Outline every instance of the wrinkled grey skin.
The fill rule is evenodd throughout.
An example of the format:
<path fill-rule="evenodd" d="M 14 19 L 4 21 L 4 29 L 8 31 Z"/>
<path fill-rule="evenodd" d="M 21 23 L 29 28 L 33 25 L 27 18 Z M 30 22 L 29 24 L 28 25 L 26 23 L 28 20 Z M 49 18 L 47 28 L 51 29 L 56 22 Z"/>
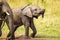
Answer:
<path fill-rule="evenodd" d="M 33 18 L 38 18 L 39 15 L 42 15 L 43 18 L 44 16 L 45 9 L 42 9 L 36 6 L 32 6 L 30 5 L 26 7 L 22 10 L 20 9 L 22 8 L 16 8 L 12 9 L 13 13 L 14 24 L 15 30 L 14 28 L 14 33 L 18 27 L 24 25 L 25 29 L 25 35 L 28 39 L 29 35 L 29 27 L 32 29 L 33 33 L 32 32 L 31 37 L 35 37 L 36 31 L 37 33 L 33 20 Z"/>
<path fill-rule="evenodd" d="M 39 15 L 42 15 L 43 18 L 45 10 L 46 9 L 42 9 L 36 6 L 30 6 L 32 5 L 27 6 L 25 8 L 25 6 L 17 8 L 12 9 L 13 13 L 13 18 L 14 24 L 13 22 L 14 26 L 14 33 L 18 27 L 24 25 L 25 29 L 25 34 L 26 38 L 29 38 L 29 27 L 32 29 L 33 33 L 32 32 L 31 37 L 35 37 L 36 31 L 37 33 L 33 20 L 33 18 L 38 18 Z M 8 36 L 12 35 L 10 34 L 10 32 Z M 9 26 L 8 25 L 8 27 L 9 27 Z"/>
<path fill-rule="evenodd" d="M 2 33 L 1 29 L 2 21 L 5 21 L 10 29 L 10 31 L 9 31 L 11 35 L 8 37 L 7 36 L 7 40 L 9 39 L 13 40 L 14 36 L 13 28 L 14 30 L 13 23 L 13 14 L 10 7 L 6 1 L 7 0 L 0 0 L 0 35 L 1 37 Z M 6 13 L 7 11 L 9 14 L 9 15 Z"/>

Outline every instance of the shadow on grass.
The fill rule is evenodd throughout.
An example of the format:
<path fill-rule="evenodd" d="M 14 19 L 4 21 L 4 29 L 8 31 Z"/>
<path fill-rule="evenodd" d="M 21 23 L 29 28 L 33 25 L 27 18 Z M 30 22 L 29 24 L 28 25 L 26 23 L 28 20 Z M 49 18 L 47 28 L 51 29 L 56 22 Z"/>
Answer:
<path fill-rule="evenodd" d="M 43 35 L 39 36 L 35 36 L 35 38 L 60 38 L 60 37 L 52 36 L 46 36 L 48 35 L 44 36 L 46 35 Z"/>
<path fill-rule="evenodd" d="M 55 40 L 55 38 L 59 38 L 60 38 L 60 37 L 50 36 L 46 36 L 48 35 L 44 36 L 46 35 L 35 36 L 35 38 L 29 37 L 29 39 L 26 39 L 24 35 L 22 35 L 20 36 L 15 38 L 15 40 L 51 40 L 53 37 L 54 39 Z M 6 38 L 0 38 L 0 40 L 6 40 Z M 58 39 L 56 39 L 56 40 L 57 40 Z M 60 40 L 60 39 L 59 39 L 59 40 Z"/>

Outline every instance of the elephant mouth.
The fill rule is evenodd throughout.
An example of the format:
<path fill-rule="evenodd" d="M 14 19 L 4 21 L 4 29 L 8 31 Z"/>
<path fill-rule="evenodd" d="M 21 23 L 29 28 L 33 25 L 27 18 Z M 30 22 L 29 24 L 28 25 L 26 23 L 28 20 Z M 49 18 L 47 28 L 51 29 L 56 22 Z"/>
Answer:
<path fill-rule="evenodd" d="M 35 17 L 37 20 L 38 18 L 38 16 L 32 16 Z"/>

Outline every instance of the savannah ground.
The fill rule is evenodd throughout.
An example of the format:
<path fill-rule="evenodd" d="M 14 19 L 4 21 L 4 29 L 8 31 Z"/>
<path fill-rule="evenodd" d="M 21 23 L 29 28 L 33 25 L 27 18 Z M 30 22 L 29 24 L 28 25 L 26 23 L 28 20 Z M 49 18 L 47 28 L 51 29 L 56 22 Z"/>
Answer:
<path fill-rule="evenodd" d="M 21 7 L 22 6 L 29 3 L 33 5 L 37 5 L 41 8 L 45 8 L 45 15 L 43 19 L 42 18 L 40 15 L 38 19 L 35 19 L 34 17 L 34 23 L 37 30 L 37 33 L 35 38 L 27 39 L 23 38 L 25 37 L 20 35 L 24 35 L 24 33 L 25 31 L 23 26 L 21 26 L 17 29 L 15 33 L 16 39 L 17 40 L 60 40 L 60 0 L 44 0 L 42 3 L 42 0 L 7 0 L 7 1 L 9 4 L 11 8 Z M 7 25 L 5 24 L 2 30 L 3 33 L 1 37 L 0 36 L 0 40 L 5 40 L 6 37 L 9 31 Z M 31 35 L 32 31 L 30 28 L 30 31 L 29 29 Z"/>

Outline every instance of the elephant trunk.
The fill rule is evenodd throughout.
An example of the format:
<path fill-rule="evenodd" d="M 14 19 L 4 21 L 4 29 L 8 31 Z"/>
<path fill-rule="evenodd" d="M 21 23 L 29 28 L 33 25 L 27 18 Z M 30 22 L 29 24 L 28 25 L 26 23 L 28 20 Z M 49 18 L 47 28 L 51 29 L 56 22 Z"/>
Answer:
<path fill-rule="evenodd" d="M 42 15 L 42 18 L 44 18 L 44 12 Z"/>
<path fill-rule="evenodd" d="M 42 18 L 44 18 L 45 9 L 43 9 L 42 14 Z"/>

